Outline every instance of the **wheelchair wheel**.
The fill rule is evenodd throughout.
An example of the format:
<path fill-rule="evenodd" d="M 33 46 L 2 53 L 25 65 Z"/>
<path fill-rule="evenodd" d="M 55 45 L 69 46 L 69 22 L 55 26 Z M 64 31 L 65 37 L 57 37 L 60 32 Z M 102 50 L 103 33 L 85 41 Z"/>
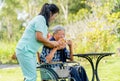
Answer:
<path fill-rule="evenodd" d="M 40 68 L 41 76 L 42 81 L 43 80 L 52 81 L 58 81 L 58 76 L 52 69 L 48 68 Z"/>

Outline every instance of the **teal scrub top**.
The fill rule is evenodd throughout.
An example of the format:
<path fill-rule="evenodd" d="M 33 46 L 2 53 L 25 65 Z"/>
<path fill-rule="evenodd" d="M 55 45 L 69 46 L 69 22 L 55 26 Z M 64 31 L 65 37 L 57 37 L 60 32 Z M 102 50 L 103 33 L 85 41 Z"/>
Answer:
<path fill-rule="evenodd" d="M 46 26 L 46 21 L 44 17 L 45 16 L 39 15 L 37 16 L 31 20 L 27 27 L 26 28 L 22 36 L 17 45 L 16 49 L 17 49 L 21 50 L 26 51 L 26 50 L 32 52 L 32 53 L 36 53 L 38 50 L 43 44 L 39 41 L 37 41 L 36 36 L 36 31 L 42 32 L 44 38 L 45 37 L 46 38 L 47 37 L 48 29 L 47 24 Z"/>

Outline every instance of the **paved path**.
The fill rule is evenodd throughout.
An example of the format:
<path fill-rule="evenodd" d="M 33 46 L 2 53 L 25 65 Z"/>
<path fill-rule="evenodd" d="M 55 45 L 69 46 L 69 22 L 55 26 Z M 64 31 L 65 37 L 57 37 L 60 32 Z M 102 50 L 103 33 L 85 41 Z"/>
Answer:
<path fill-rule="evenodd" d="M 0 64 L 0 69 L 6 69 L 9 68 L 7 69 L 11 68 L 15 68 L 20 66 L 17 64 Z"/>

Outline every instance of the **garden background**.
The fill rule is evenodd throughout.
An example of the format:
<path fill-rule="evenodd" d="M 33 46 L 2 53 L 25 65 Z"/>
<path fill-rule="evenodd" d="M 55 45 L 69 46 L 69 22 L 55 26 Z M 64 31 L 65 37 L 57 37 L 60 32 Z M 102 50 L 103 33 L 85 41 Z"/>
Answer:
<path fill-rule="evenodd" d="M 11 59 L 11 56 L 15 53 L 15 49 L 16 45 L 25 29 L 28 23 L 34 16 L 38 15 L 43 4 L 47 2 L 50 3 L 55 3 L 60 8 L 60 12 L 54 23 L 50 23 L 50 27 L 49 30 L 51 34 L 51 29 L 56 25 L 63 25 L 66 30 L 66 39 L 70 39 L 73 41 L 74 47 L 74 53 L 79 53 L 108 52 L 115 52 L 114 56 L 105 58 L 102 62 L 101 60 L 100 67 L 105 69 L 100 70 L 100 77 L 104 77 L 108 79 L 103 79 L 100 81 L 120 81 L 119 75 L 120 71 L 118 70 L 120 67 L 120 39 L 120 0 L 0 0 L 0 65 L 7 64 L 17 64 L 19 63 L 15 60 Z M 4 79 L 3 75 L 7 77 L 12 78 L 12 81 L 22 81 L 22 74 L 19 80 L 16 79 L 14 80 L 13 79 L 10 74 L 5 70 L 3 72 L 1 68 L 0 70 L 0 81 L 8 81 Z M 91 77 L 91 75 L 89 69 L 91 69 L 91 67 L 87 66 L 90 64 L 86 61 L 81 59 L 75 58 L 75 60 L 80 61 L 82 62 L 85 67 L 88 71 L 89 76 Z M 12 72 L 9 73 L 12 73 L 13 73 L 20 70 L 19 68 L 16 68 L 12 70 L 7 70 Z M 105 74 L 103 70 L 106 70 L 108 74 Z M 17 77 L 20 75 L 13 75 Z M 40 48 L 39 53 L 41 50 Z"/>

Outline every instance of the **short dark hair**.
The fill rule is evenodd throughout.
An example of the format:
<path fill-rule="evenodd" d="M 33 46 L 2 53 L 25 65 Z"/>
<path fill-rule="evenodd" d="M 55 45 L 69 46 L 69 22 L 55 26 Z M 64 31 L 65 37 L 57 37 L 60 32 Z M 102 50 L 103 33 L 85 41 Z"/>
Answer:
<path fill-rule="evenodd" d="M 49 23 L 50 13 L 51 11 L 52 15 L 56 13 L 59 13 L 59 9 L 55 4 L 51 4 L 45 3 L 42 8 L 39 14 L 39 15 L 43 15 L 45 17 L 46 21 L 46 24 L 49 28 Z"/>

